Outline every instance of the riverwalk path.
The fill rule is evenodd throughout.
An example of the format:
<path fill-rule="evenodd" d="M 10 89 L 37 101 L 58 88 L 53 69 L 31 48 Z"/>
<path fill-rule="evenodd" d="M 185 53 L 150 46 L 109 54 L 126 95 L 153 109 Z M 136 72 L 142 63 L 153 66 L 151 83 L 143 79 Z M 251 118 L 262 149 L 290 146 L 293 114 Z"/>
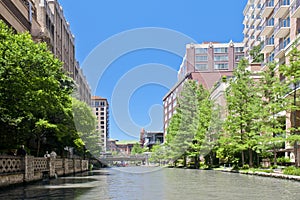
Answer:
<path fill-rule="evenodd" d="M 273 170 L 275 171 L 271 173 L 258 171 L 254 171 L 248 170 L 249 171 L 238 170 L 234 170 L 231 168 L 226 168 L 222 169 L 218 169 L 218 171 L 221 171 L 227 173 L 238 173 L 248 175 L 253 175 L 267 177 L 283 179 L 298 181 L 300 181 L 300 176 L 290 175 L 283 174 L 281 170 Z"/>

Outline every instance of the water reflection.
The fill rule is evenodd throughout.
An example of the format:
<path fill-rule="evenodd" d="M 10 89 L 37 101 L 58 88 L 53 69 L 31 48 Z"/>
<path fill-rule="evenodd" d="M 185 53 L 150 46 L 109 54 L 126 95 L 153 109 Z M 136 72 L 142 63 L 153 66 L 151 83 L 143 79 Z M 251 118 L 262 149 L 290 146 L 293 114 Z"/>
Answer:
<path fill-rule="evenodd" d="M 170 169 L 139 167 L 128 167 L 121 169 L 117 169 L 99 170 L 71 177 L 63 177 L 45 182 L 40 182 L 30 185 L 0 190 L 0 198 L 7 199 L 102 199 L 125 200 L 156 199 L 177 200 L 200 199 L 211 200 L 220 199 L 236 199 L 251 200 L 255 199 L 266 200 L 283 200 L 281 199 L 295 200 L 299 199 L 300 192 L 299 189 L 300 183 L 298 182 L 269 178 L 236 174 L 231 174 L 213 171 L 190 170 L 180 169 Z"/>

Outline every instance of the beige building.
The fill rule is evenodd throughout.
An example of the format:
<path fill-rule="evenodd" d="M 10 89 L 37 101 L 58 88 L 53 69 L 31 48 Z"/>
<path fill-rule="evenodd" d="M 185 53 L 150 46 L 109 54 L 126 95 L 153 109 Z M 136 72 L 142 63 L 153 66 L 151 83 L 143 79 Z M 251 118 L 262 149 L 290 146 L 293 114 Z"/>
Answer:
<path fill-rule="evenodd" d="M 100 134 L 100 140 L 99 142 L 101 146 L 102 152 L 103 153 L 105 153 L 107 151 L 107 147 L 109 135 L 109 105 L 107 100 L 108 99 L 97 96 L 92 96 L 91 103 L 93 111 L 97 119 L 97 124 L 96 129 Z"/>
<path fill-rule="evenodd" d="M 71 78 L 76 82 L 77 90 L 77 98 L 85 102 L 90 106 L 91 96 L 91 91 L 86 79 L 81 70 L 78 63 L 75 58 L 75 39 L 71 32 L 70 27 L 64 16 L 62 7 L 59 4 L 57 0 L 0 0 L 0 18 L 14 30 L 17 32 L 24 32 L 28 31 L 32 36 L 33 40 L 40 42 L 45 42 L 48 44 L 49 48 L 56 57 L 64 63 L 64 69 Z"/>
<path fill-rule="evenodd" d="M 163 97 L 164 115 L 164 135 L 166 135 L 168 126 L 173 115 L 176 111 L 178 94 L 179 95 L 185 82 L 189 79 L 197 81 L 197 83 L 203 85 L 204 88 L 211 90 L 220 79 L 224 76 L 228 77 L 232 76 L 233 70 L 237 65 L 240 60 L 244 57 L 244 43 L 235 43 L 230 41 L 227 43 L 210 42 L 206 42 L 199 44 L 186 44 L 186 53 L 183 59 L 182 63 L 178 72 L 178 81 L 168 93 Z"/>
<path fill-rule="evenodd" d="M 299 37 L 300 29 L 300 0 L 249 0 L 244 10 L 244 31 L 245 55 L 251 63 L 252 59 L 249 53 L 254 46 L 261 44 L 261 51 L 264 55 L 264 60 L 261 66 L 261 71 L 266 67 L 266 63 L 275 61 L 279 64 L 288 64 L 289 61 L 287 56 L 290 51 L 292 46 Z M 286 117 L 286 124 L 287 133 L 292 124 L 293 118 L 290 113 L 281 113 L 282 117 Z M 293 162 L 295 160 L 295 156 L 293 152 L 288 152 L 288 149 L 294 149 L 286 142 L 286 147 L 287 151 L 286 156 L 290 156 Z M 300 152 L 298 152 L 298 162 L 300 159 Z M 299 42 L 295 44 L 299 49 Z M 299 124 L 299 120 L 296 120 L 296 125 Z M 297 112 L 297 116 L 299 116 L 299 112 Z M 279 76 L 283 79 L 285 77 Z"/>
<path fill-rule="evenodd" d="M 0 3 L 0 19 L 2 20 L 14 30 L 17 32 L 26 32 L 26 31 L 34 35 L 38 34 L 39 30 L 39 25 L 37 22 L 37 14 L 35 6 L 33 0 L 1 0 Z"/>

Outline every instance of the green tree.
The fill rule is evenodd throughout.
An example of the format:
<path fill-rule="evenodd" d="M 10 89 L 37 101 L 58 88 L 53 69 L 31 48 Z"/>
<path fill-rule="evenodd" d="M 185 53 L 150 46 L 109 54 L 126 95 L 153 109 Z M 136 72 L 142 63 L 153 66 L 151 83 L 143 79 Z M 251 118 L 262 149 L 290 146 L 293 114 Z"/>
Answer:
<path fill-rule="evenodd" d="M 233 148 L 230 149 L 240 153 L 242 165 L 246 164 L 245 163 L 245 154 L 248 150 L 249 161 L 249 165 L 252 166 L 253 164 L 253 151 L 257 143 L 257 135 L 259 135 L 259 122 L 258 124 L 260 110 L 261 106 L 261 98 L 257 94 L 256 85 L 254 81 L 251 77 L 251 72 L 246 69 L 248 65 L 248 61 L 244 59 L 239 62 L 238 66 L 233 73 L 235 78 L 231 80 L 230 85 L 227 89 L 226 94 L 227 105 L 228 115 L 224 125 L 225 130 L 227 134 L 223 136 L 231 138 L 229 140 L 227 139 L 223 140 L 229 142 Z"/>
<path fill-rule="evenodd" d="M 299 126 L 297 125 L 297 121 L 299 121 L 299 119 L 297 119 L 297 114 L 298 114 L 300 110 L 300 106 L 297 102 L 297 90 L 299 86 L 300 80 L 300 52 L 294 45 L 292 49 L 288 54 L 289 58 L 289 64 L 280 66 L 280 71 L 285 78 L 285 82 L 290 86 L 290 96 L 292 97 L 292 101 L 289 105 L 288 111 L 290 111 L 292 116 L 292 118 L 291 122 L 292 126 L 290 130 L 291 134 L 288 139 L 290 142 L 294 143 L 295 162 L 296 166 L 299 166 L 299 162 L 297 152 L 298 147 L 298 143 L 300 140 L 299 130 Z"/>
<path fill-rule="evenodd" d="M 132 148 L 131 153 L 132 155 L 141 154 L 145 152 L 144 150 L 138 142 L 134 144 Z"/>
<path fill-rule="evenodd" d="M 284 96 L 287 90 L 287 86 L 281 82 L 278 74 L 276 74 L 276 63 L 269 63 L 266 70 L 263 72 L 259 83 L 260 87 L 260 92 L 262 96 L 261 123 L 261 132 L 262 134 L 259 139 L 258 148 L 259 153 L 262 151 L 273 150 L 274 160 L 274 164 L 277 165 L 277 149 L 282 147 L 282 145 L 285 139 L 285 117 L 278 116 L 281 112 L 285 111 L 287 107 L 287 100 Z M 267 152 L 261 152 L 265 154 Z"/>
<path fill-rule="evenodd" d="M 259 63 L 263 62 L 264 58 L 264 54 L 262 53 L 261 52 L 261 45 L 256 45 L 258 46 L 255 46 L 251 49 L 249 53 L 253 60 L 252 59 L 252 63 Z"/>
<path fill-rule="evenodd" d="M 198 99 L 198 84 L 193 80 L 189 80 L 184 83 L 183 88 L 178 99 L 178 104 L 177 111 L 180 117 L 180 124 L 177 132 L 174 136 L 173 141 L 168 145 L 170 145 L 174 160 L 181 158 L 183 158 L 183 165 L 186 166 L 186 160 L 189 153 L 189 150 L 194 139 L 195 135 L 197 131 L 199 119 L 198 116 L 198 108 L 199 104 Z"/>
<path fill-rule="evenodd" d="M 97 130 L 96 132 L 96 126 L 97 122 L 95 116 L 92 111 L 91 107 L 89 106 L 84 102 L 82 102 L 74 98 L 73 99 L 73 111 L 74 121 L 76 129 L 78 136 L 74 141 L 78 149 L 84 153 L 88 152 L 97 157 L 100 156 L 101 149 L 100 146 L 100 140 L 101 142 L 100 134 Z"/>
<path fill-rule="evenodd" d="M 212 102 L 209 97 L 209 93 L 208 91 L 204 89 L 202 85 L 199 85 L 196 89 L 195 94 L 196 92 L 196 97 L 198 102 L 197 107 L 197 115 L 195 124 L 196 128 L 196 132 L 194 136 L 193 141 L 189 150 L 189 155 L 193 157 L 194 159 L 195 168 L 199 168 L 199 159 L 200 155 L 205 156 L 211 153 L 210 144 L 210 139 L 212 139 L 212 132 L 209 131 L 211 125 L 212 115 Z"/>
<path fill-rule="evenodd" d="M 1 148 L 10 148 L 22 143 L 31 144 L 36 141 L 36 145 L 32 145 L 32 148 L 37 149 L 41 140 L 44 144 L 48 140 L 53 140 L 61 145 L 69 142 L 73 135 L 69 133 L 75 133 L 72 123 L 72 117 L 71 106 L 72 101 L 70 96 L 73 91 L 73 81 L 62 71 L 62 63 L 49 52 L 45 43 L 34 43 L 28 33 L 15 34 L 0 20 L 0 114 Z"/>

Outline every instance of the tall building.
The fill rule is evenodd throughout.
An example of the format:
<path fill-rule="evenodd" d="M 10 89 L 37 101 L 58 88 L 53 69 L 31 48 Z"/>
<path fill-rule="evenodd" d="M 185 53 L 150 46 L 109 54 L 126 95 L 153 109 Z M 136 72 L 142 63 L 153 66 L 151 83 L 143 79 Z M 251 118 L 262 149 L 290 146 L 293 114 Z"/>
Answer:
<path fill-rule="evenodd" d="M 212 89 L 217 82 L 223 77 L 226 76 L 227 77 L 232 75 L 234 69 L 237 65 L 240 59 L 244 57 L 244 43 L 235 43 L 231 41 L 229 43 L 225 43 L 207 42 L 200 44 L 186 44 L 186 53 L 183 59 L 183 61 L 178 72 L 178 81 L 168 93 L 163 97 L 164 115 L 164 134 L 167 134 L 167 128 L 170 122 L 171 118 L 176 111 L 177 103 L 177 98 L 181 91 L 185 81 L 189 79 L 196 81 L 207 89 Z"/>
<path fill-rule="evenodd" d="M 107 150 L 107 146 L 109 135 L 109 105 L 107 99 L 97 96 L 92 96 L 92 98 L 91 100 L 93 112 L 94 112 L 97 119 L 97 124 L 96 129 L 100 134 L 100 141 L 99 141 L 101 145 L 102 151 L 104 154 Z"/>
<path fill-rule="evenodd" d="M 0 18 L 16 32 L 29 32 L 32 36 L 33 40 L 37 42 L 46 42 L 49 48 L 56 57 L 63 62 L 64 66 L 63 67 L 66 72 L 75 82 L 77 87 L 77 99 L 84 101 L 89 105 L 91 100 L 91 91 L 86 79 L 81 70 L 78 63 L 75 58 L 75 39 L 71 32 L 69 24 L 64 17 L 63 10 L 57 0 L 0 0 Z"/>
<path fill-rule="evenodd" d="M 253 59 L 249 54 L 251 49 L 255 46 L 261 44 L 261 51 L 264 55 L 264 63 L 272 61 L 276 61 L 280 64 L 286 63 L 286 56 L 290 49 L 293 43 L 298 37 L 300 30 L 300 0 L 249 0 L 243 12 L 244 16 L 244 30 L 245 56 L 249 59 L 250 63 Z"/>
<path fill-rule="evenodd" d="M 37 21 L 37 14 L 34 2 L 31 0 L 1 0 L 0 3 L 0 19 L 2 20 L 16 32 L 25 32 L 27 31 L 33 35 L 34 35 L 38 34 L 39 30 L 39 25 Z"/>
<path fill-rule="evenodd" d="M 266 63 L 274 61 L 279 64 L 288 64 L 289 62 L 288 54 L 292 48 L 294 43 L 299 50 L 299 42 L 295 42 L 299 39 L 300 27 L 300 0 L 249 0 L 244 10 L 244 31 L 245 55 L 251 63 L 254 59 L 250 56 L 250 52 L 256 45 L 261 45 L 261 52 L 264 56 L 264 60 L 261 64 L 261 70 L 263 70 L 267 67 Z M 292 115 L 290 112 L 282 113 L 282 117 L 286 119 L 286 128 L 288 133 L 293 123 Z M 290 156 L 291 160 L 295 160 L 293 149 L 287 142 L 286 145 L 286 156 Z M 298 110 L 296 116 L 297 114 L 296 126 L 300 124 L 299 119 L 300 113 Z M 300 159 L 300 145 L 298 151 L 298 162 Z M 284 78 L 281 74 L 280 77 L 283 81 Z M 299 86 L 295 89 L 298 90 Z M 290 88 L 293 90 L 296 88 Z"/>

